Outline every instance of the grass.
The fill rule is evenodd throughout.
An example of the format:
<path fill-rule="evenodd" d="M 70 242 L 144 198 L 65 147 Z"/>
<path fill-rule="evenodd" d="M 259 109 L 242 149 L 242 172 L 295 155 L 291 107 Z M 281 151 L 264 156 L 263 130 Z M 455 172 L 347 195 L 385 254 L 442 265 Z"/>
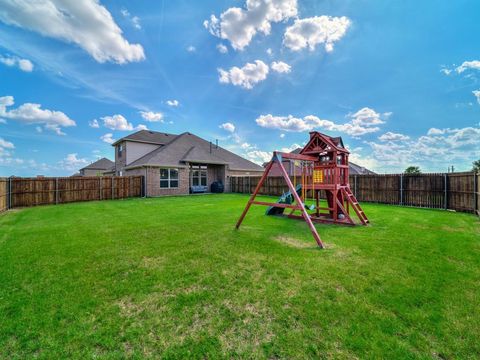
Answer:
<path fill-rule="evenodd" d="M 305 223 L 293 220 L 263 216 L 264 207 L 253 207 L 239 231 L 234 231 L 234 225 L 247 199 L 244 195 L 210 195 L 199 196 L 82 203 L 17 210 L 0 216 L 0 358 L 160 358 L 405 358 L 417 359 L 480 358 L 480 223 L 473 215 L 438 211 L 365 204 L 364 209 L 372 221 L 369 227 L 316 226 L 327 246 L 326 250 L 318 250 Z"/>

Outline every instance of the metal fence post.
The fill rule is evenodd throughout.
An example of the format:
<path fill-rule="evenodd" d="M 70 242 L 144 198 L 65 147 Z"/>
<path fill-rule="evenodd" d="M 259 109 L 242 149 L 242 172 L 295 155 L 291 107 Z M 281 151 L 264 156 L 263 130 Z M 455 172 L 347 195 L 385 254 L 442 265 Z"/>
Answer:
<path fill-rule="evenodd" d="M 403 192 L 404 194 L 403 183 L 403 174 L 404 173 L 400 174 L 400 205 L 403 205 L 404 201 L 404 196 Z"/>
<path fill-rule="evenodd" d="M 447 173 L 444 173 L 444 209 L 447 210 L 448 208 L 448 203 L 447 205 L 448 200 L 447 187 Z"/>
<path fill-rule="evenodd" d="M 58 177 L 56 177 L 55 180 L 55 203 L 57 206 L 58 202 Z"/>

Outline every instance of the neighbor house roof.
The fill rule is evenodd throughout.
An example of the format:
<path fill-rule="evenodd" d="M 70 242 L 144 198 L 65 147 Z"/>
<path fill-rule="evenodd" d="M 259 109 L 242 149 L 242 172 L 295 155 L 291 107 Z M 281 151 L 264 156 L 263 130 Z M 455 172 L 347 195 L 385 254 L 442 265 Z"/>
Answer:
<path fill-rule="evenodd" d="M 376 174 L 376 173 L 366 168 L 351 162 L 349 162 L 349 171 L 351 175 L 361 175 L 372 174 Z"/>
<path fill-rule="evenodd" d="M 98 160 L 79 170 L 86 170 L 84 169 L 91 170 L 106 170 L 111 168 L 114 167 L 115 163 L 110 160 L 106 158 L 102 158 Z"/>
<path fill-rule="evenodd" d="M 133 162 L 126 167 L 129 168 L 148 166 L 168 166 L 181 167 L 186 165 L 186 163 L 194 163 L 215 164 L 228 165 L 231 170 L 263 171 L 262 167 L 231 152 L 221 147 L 211 143 L 193 134 L 187 132 L 177 135 L 166 134 L 149 131 L 151 137 L 158 142 L 159 139 L 170 140 L 163 145 Z M 133 138 L 139 138 L 132 135 L 122 139 Z"/>
<path fill-rule="evenodd" d="M 114 142 L 111 146 L 114 146 L 120 142 L 125 141 L 139 142 L 163 145 L 169 142 L 178 135 L 166 133 L 159 132 L 148 130 L 141 130 L 139 131 L 124 137 Z"/>

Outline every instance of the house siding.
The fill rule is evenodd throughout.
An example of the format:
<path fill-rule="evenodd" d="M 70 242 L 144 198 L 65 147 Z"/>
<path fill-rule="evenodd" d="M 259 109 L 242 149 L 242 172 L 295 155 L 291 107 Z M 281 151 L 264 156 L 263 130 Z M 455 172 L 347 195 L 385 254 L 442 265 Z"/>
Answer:
<path fill-rule="evenodd" d="M 128 149 L 128 152 L 126 152 L 125 161 L 126 159 L 126 165 L 128 165 L 149 153 L 160 147 L 160 145 L 142 143 L 127 141 L 125 143 L 125 149 Z"/>
<path fill-rule="evenodd" d="M 103 176 L 104 171 L 106 171 L 107 170 L 93 169 L 82 169 L 80 172 L 81 176 Z"/>

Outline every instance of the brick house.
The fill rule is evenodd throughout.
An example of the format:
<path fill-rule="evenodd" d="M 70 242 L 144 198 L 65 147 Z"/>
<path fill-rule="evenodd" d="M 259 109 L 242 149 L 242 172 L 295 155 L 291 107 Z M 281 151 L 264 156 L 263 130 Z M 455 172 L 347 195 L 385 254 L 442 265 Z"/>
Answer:
<path fill-rule="evenodd" d="M 75 176 L 103 176 L 105 172 L 107 172 L 111 170 L 115 165 L 115 163 L 110 160 L 106 158 L 102 158 L 98 160 L 79 170 L 79 174 Z"/>
<path fill-rule="evenodd" d="M 146 130 L 142 130 L 119 139 L 111 145 L 115 147 L 115 166 L 110 173 L 118 176 L 137 175 L 145 175 L 146 183 L 146 196 L 154 196 L 188 194 L 192 192 L 208 192 L 213 182 L 220 181 L 225 187 L 225 191 L 229 191 L 229 182 L 230 176 L 240 175 L 245 176 L 257 176 L 262 175 L 264 169 L 260 166 L 208 141 L 188 132 L 177 135 Z"/>

